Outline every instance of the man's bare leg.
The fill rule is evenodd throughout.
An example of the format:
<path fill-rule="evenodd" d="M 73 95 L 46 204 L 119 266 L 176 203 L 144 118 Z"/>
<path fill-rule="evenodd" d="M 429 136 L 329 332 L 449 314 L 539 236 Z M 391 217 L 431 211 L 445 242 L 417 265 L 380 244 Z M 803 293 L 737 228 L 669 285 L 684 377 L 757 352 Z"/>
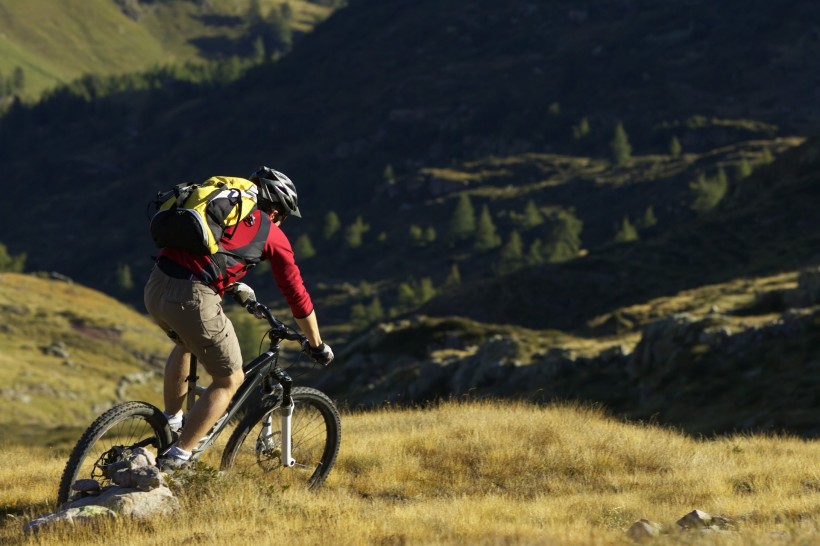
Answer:
<path fill-rule="evenodd" d="M 182 410 L 185 397 L 187 393 L 187 380 L 190 370 L 191 353 L 185 348 L 177 344 L 168 357 L 165 368 L 164 383 L 164 397 L 165 411 L 167 415 L 174 415 L 178 413 Z"/>
<path fill-rule="evenodd" d="M 244 378 L 244 374 L 241 369 L 228 376 L 214 378 L 211 384 L 197 401 L 189 413 L 184 427 L 176 444 L 178 448 L 191 452 L 201 439 L 225 412 L 232 397 L 236 393 Z"/>

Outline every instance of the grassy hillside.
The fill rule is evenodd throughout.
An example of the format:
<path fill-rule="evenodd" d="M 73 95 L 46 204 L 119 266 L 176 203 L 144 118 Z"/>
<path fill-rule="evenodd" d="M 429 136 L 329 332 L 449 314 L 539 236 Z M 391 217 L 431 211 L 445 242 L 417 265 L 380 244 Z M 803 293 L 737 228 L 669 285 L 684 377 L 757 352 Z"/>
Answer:
<path fill-rule="evenodd" d="M 250 1 L 213 0 L 206 4 L 186 1 L 155 2 L 101 0 L 28 0 L 24 2 L 5 0 L 0 3 L 0 75 L 10 78 L 16 66 L 23 69 L 26 83 L 23 96 L 34 99 L 44 90 L 88 73 L 113 74 L 141 71 L 153 66 L 193 61 L 199 62 L 222 55 L 227 56 L 238 53 L 232 43 L 239 41 L 245 31 L 245 18 Z M 289 23 L 298 34 L 309 31 L 333 10 L 302 0 L 289 1 L 292 16 Z M 273 9 L 279 9 L 280 3 L 273 0 L 259 1 L 263 16 Z"/>
<path fill-rule="evenodd" d="M 229 474 L 220 479 L 206 472 L 180 493 L 183 507 L 178 516 L 141 521 L 113 521 L 90 527 L 68 527 L 44 531 L 36 537 L 37 544 L 154 544 L 160 536 L 164 542 L 195 542 L 212 544 L 289 542 L 295 544 L 596 544 L 630 544 L 624 533 L 640 517 L 656 521 L 665 528 L 656 544 L 809 544 L 817 541 L 820 530 L 820 500 L 816 464 L 819 444 L 785 437 L 732 436 L 710 441 L 698 440 L 651 425 L 625 425 L 590 409 L 568 406 L 539 407 L 522 404 L 461 402 L 414 409 L 388 409 L 367 413 L 348 413 L 343 416 L 343 443 L 337 463 L 323 489 L 312 494 L 295 488 L 270 490 L 263 480 Z M 11 463 L 0 469 L 0 513 L 9 514 L 0 521 L 0 542 L 23 542 L 22 526 L 30 517 L 50 510 L 65 452 L 5 444 L 0 449 L 3 459 Z M 675 521 L 695 508 L 727 518 L 726 532 L 704 535 L 697 532 L 677 533 Z"/>
<path fill-rule="evenodd" d="M 156 404 L 161 402 L 161 373 L 171 344 L 160 330 L 141 313 L 109 297 L 81 285 L 20 274 L 0 273 L 0 380 L 4 409 L 0 418 L 0 430 L 5 441 L 42 441 L 43 433 L 72 438 L 105 409 L 124 399 L 143 399 Z"/>

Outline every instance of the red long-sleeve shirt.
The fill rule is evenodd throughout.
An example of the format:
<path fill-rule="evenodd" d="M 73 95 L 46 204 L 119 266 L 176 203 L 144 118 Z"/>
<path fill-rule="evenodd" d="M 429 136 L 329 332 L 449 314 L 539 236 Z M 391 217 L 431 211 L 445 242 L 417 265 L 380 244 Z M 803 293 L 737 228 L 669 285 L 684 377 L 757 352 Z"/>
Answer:
<path fill-rule="evenodd" d="M 299 269 L 295 262 L 293 251 L 290 243 L 283 231 L 264 214 L 257 210 L 243 221 L 238 224 L 235 231 L 233 227 L 228 227 L 219 244 L 228 254 L 223 255 L 227 260 L 226 268 L 223 272 L 216 264 L 214 257 L 194 254 L 179 249 L 163 248 L 159 258 L 166 258 L 189 271 L 203 282 L 214 288 L 222 296 L 229 285 L 244 277 L 248 269 L 243 261 L 237 260 L 238 255 L 252 263 L 264 261 L 269 262 L 276 283 L 296 318 L 304 318 L 313 311 L 312 299 L 306 289 Z"/>

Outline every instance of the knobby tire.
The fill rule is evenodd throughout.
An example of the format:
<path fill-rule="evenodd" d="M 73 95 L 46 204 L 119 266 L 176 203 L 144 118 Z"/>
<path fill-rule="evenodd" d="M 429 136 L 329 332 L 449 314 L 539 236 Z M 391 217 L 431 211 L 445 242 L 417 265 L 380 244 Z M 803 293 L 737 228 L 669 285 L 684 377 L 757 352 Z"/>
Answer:
<path fill-rule="evenodd" d="M 150 440 L 148 448 L 155 451 L 155 455 L 170 447 L 173 438 L 162 411 L 149 403 L 133 401 L 118 405 L 106 411 L 89 426 L 73 449 L 63 472 L 58 493 L 58 505 L 67 502 L 71 493 L 71 487 L 78 479 L 93 478 L 101 481 L 103 486 L 108 485 L 108 480 L 92 473 L 99 473 L 99 467 L 93 466 L 107 453 L 112 455 L 114 449 L 121 447 L 130 447 L 140 442 L 145 443 Z M 112 435 L 110 439 L 104 438 L 110 431 Z"/>
<path fill-rule="evenodd" d="M 309 488 L 319 488 L 331 470 L 338 454 L 341 438 L 340 416 L 332 401 L 323 393 L 315 389 L 304 387 L 296 387 L 291 391 L 295 406 L 292 421 L 292 455 L 297 463 L 295 467 L 289 468 L 283 467 L 279 458 L 281 451 L 276 449 L 281 445 L 281 422 L 278 410 L 282 399 L 272 397 L 263 400 L 262 404 L 250 410 L 231 434 L 222 456 L 221 469 L 246 474 L 255 479 L 263 478 L 270 483 L 285 488 L 295 484 L 303 484 Z M 263 434 L 263 419 L 272 412 L 272 435 Z"/>

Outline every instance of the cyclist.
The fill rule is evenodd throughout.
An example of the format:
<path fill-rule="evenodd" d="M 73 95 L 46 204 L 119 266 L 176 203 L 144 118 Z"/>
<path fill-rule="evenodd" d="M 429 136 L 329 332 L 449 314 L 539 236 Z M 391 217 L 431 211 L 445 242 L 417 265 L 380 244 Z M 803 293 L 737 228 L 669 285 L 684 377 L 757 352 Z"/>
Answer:
<path fill-rule="evenodd" d="M 222 415 L 244 379 L 240 347 L 232 323 L 223 312 L 221 298 L 227 292 L 241 303 L 256 299 L 253 290 L 244 283 L 237 282 L 247 271 L 246 263 L 269 262 L 276 282 L 308 342 L 303 349 L 314 361 L 327 365 L 335 358 L 331 348 L 322 340 L 313 304 L 294 259 L 292 247 L 279 225 L 290 215 L 301 217 L 295 185 L 285 174 L 267 167 L 261 167 L 249 178 L 258 188 L 257 209 L 219 242 L 225 252 L 210 256 L 193 254 L 179 249 L 163 248 L 145 287 L 144 300 L 148 312 L 176 344 L 166 363 L 164 381 L 165 414 L 171 427 L 179 436 L 174 445 L 157 459 L 161 469 L 173 470 L 186 465 L 193 449 Z M 195 355 L 213 379 L 211 384 L 193 406 L 182 429 L 182 408 L 186 393 L 191 354 Z"/>

